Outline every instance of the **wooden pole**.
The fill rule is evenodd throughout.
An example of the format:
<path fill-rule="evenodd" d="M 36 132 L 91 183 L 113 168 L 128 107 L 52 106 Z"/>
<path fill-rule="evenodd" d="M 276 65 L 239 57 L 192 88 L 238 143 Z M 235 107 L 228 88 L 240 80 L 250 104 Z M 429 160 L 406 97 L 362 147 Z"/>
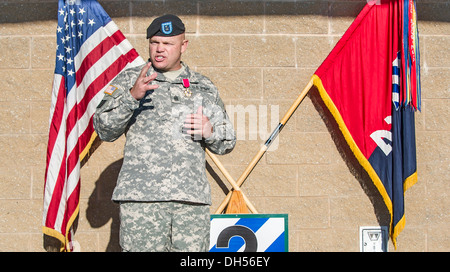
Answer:
<path fill-rule="evenodd" d="M 251 172 L 270 146 L 273 141 L 278 135 L 281 131 L 284 126 L 293 114 L 313 85 L 313 79 L 311 79 L 307 85 L 303 90 L 298 97 L 294 102 L 281 120 L 279 124 L 266 141 L 259 151 L 254 157 L 250 163 L 236 182 L 238 186 L 241 186 Z M 216 211 L 215 214 L 221 214 L 224 208 L 231 197 L 231 190 L 227 196 Z"/>
<path fill-rule="evenodd" d="M 241 188 L 237 185 L 235 180 L 234 179 L 225 168 L 218 158 L 212 153 L 207 149 L 206 148 L 206 152 L 216 165 L 231 185 L 234 191 L 239 193 L 241 194 L 243 199 L 248 207 L 252 213 L 256 214 L 258 213 L 254 206 L 253 205 L 246 196 L 241 190 Z M 229 199 L 225 202 L 225 206 L 221 209 L 223 210 L 231 198 L 231 193 Z M 243 206 L 241 205 L 235 205 L 238 206 Z"/>

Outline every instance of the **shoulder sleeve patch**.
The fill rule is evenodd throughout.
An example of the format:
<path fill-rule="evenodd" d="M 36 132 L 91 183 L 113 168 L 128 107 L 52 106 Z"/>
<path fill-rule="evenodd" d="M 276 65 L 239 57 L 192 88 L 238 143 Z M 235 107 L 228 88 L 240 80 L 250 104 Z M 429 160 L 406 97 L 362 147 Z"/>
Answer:
<path fill-rule="evenodd" d="M 104 93 L 110 95 L 111 95 L 118 89 L 117 87 L 113 85 L 109 85 L 105 90 Z"/>

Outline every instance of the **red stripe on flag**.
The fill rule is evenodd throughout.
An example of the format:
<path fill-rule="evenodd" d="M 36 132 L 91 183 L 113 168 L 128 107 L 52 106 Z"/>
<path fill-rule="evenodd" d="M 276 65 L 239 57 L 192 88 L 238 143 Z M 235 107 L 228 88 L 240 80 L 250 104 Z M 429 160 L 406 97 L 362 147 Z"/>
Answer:
<path fill-rule="evenodd" d="M 122 55 L 113 63 L 98 77 L 94 80 L 86 90 L 86 94 L 82 101 L 81 100 L 79 104 L 82 109 L 86 109 L 89 101 L 105 86 L 123 69 L 124 69 L 129 62 L 131 62 L 138 57 L 137 52 L 133 49 L 128 52 L 124 55 Z"/>
<path fill-rule="evenodd" d="M 60 169 L 57 180 L 54 187 L 52 198 L 48 208 L 47 224 L 52 225 L 50 226 L 54 227 L 57 217 L 61 201 L 67 201 L 63 197 L 63 193 L 67 185 L 67 179 L 72 172 L 78 161 L 78 148 L 77 150 L 78 142 L 70 152 L 68 157 L 67 154 L 67 139 L 71 131 L 67 128 L 65 138 L 65 143 L 66 148 L 64 151 L 64 155 L 61 164 Z M 73 129 L 72 123 L 75 125 L 72 120 L 68 116 L 66 120 L 66 126 L 70 125 Z M 66 225 L 62 224 L 62 229 L 64 229 Z M 63 230 L 62 233 L 66 233 Z M 64 217 L 63 221 L 66 219 Z"/>
<path fill-rule="evenodd" d="M 126 55 L 122 55 L 115 61 L 100 75 L 87 87 L 86 91 L 84 96 L 78 104 L 79 118 L 81 118 L 85 112 L 89 103 L 94 96 L 105 86 L 128 64 Z"/>
<path fill-rule="evenodd" d="M 76 144 L 69 155 L 67 159 L 67 177 L 69 177 L 76 166 L 78 162 L 79 158 L 78 145 L 78 140 Z"/>
<path fill-rule="evenodd" d="M 126 54 L 121 56 L 113 63 L 86 89 L 86 93 L 82 100 L 71 109 L 66 120 L 66 142 L 69 135 L 77 124 L 79 120 L 86 110 L 89 103 L 94 96 L 109 82 L 128 64 L 128 61 L 136 59 L 138 56 L 137 52 L 133 49 Z M 54 191 L 52 197 L 48 210 L 46 226 L 53 227 L 55 223 L 58 212 L 63 191 L 65 186 L 66 172 L 67 170 L 67 177 L 69 177 L 79 160 L 79 154 L 88 144 L 93 132 L 92 120 L 92 116 L 90 116 L 90 120 L 86 130 L 81 134 L 74 148 L 70 152 L 69 157 L 65 151 L 56 183 L 54 187 Z M 64 110 L 65 89 L 62 83 L 62 88 L 60 92 L 63 96 L 61 100 L 58 94 L 58 110 L 61 106 Z M 67 222 L 63 222 L 61 232 L 65 233 L 65 226 Z M 61 117 L 57 115 L 59 125 L 61 122 Z M 68 221 L 68 218 L 64 217 L 64 221 Z M 54 124 L 52 121 L 53 125 L 57 123 L 56 120 Z M 80 187 L 78 183 L 76 187 Z M 54 137 L 56 140 L 57 134 Z"/>
<path fill-rule="evenodd" d="M 67 159 L 67 179 L 71 175 L 78 163 L 79 158 L 78 145 L 78 141 L 76 145 L 70 154 Z M 73 213 L 74 212 L 73 205 L 69 205 L 70 203 L 68 202 L 70 197 L 69 195 L 66 196 L 66 201 L 65 212 L 61 228 L 62 234 L 66 233 L 67 229 L 66 230 L 67 223 L 69 219 Z M 76 178 L 77 182 L 77 184 L 72 192 L 66 190 L 66 194 L 70 194 L 70 195 L 77 194 L 77 189 L 75 188 L 79 188 L 80 184 L 80 179 L 79 172 Z M 67 187 L 70 185 L 66 182 L 65 186 Z"/>
<path fill-rule="evenodd" d="M 113 35 L 106 38 L 101 42 L 90 52 L 89 52 L 88 56 L 84 58 L 82 63 L 77 71 L 76 75 L 76 79 L 77 87 L 81 83 L 85 75 L 92 65 L 93 65 L 113 47 L 121 43 L 125 38 L 123 34 L 118 30 Z"/>
<path fill-rule="evenodd" d="M 54 147 L 56 143 L 59 131 L 60 131 L 63 118 L 66 93 L 65 84 L 65 80 L 63 76 L 59 82 L 58 93 L 52 115 L 52 119 L 50 124 L 49 133 L 49 137 L 47 149 L 47 158 L 45 176 L 45 186 L 47 185 L 48 171 L 49 164 L 54 151 Z M 61 190 L 61 181 L 65 180 L 65 161 L 66 153 L 64 152 L 59 170 L 57 176 L 55 177 L 56 181 L 53 187 L 53 192 L 47 213 L 46 222 L 46 226 L 52 227 L 54 226 L 57 215 Z M 56 210 L 52 207 L 56 206 Z M 58 85 L 58 83 L 55 82 L 55 85 Z M 57 149 L 55 152 L 59 152 Z"/>
<path fill-rule="evenodd" d="M 80 181 L 80 152 L 87 148 L 94 131 L 92 118 L 99 99 L 99 92 L 118 74 L 131 62 L 139 58 L 137 53 L 126 40 L 124 36 L 113 22 L 109 22 L 108 24 L 99 28 L 90 36 L 86 35 L 86 42 L 91 43 L 83 46 L 71 39 L 69 45 L 76 51 L 59 50 L 55 67 L 55 78 L 52 93 L 52 109 L 47 152 L 47 160 L 45 176 L 44 209 L 44 233 L 58 238 L 63 244 L 66 249 L 71 249 L 70 243 L 74 232 L 69 231 L 78 212 L 79 207 Z M 76 87 L 68 91 L 74 92 L 67 95 L 64 76 L 75 77 Z M 107 15 L 98 3 L 92 0 L 88 8 L 107 17 Z M 67 66 L 74 63 L 68 61 L 69 57 L 75 61 L 75 76 L 72 69 L 66 76 Z M 57 40 L 61 49 L 66 40 Z M 58 24 L 63 26 L 63 17 L 58 17 Z M 68 13 L 66 6 L 62 7 L 63 0 L 58 5 Z M 61 27 L 68 33 L 75 30 L 68 30 Z M 73 55 L 78 50 L 77 56 Z M 125 54 L 125 50 L 131 50 Z M 97 65 L 102 68 L 96 69 Z"/>
<path fill-rule="evenodd" d="M 51 156 L 60 128 L 62 119 L 63 119 L 62 115 L 64 111 L 64 103 L 66 94 L 65 85 L 65 80 L 62 76 L 59 85 L 57 98 L 53 112 L 52 119 L 50 123 L 49 133 L 49 137 L 47 149 L 47 160 L 46 164 L 45 180 L 47 180 L 47 171 Z"/>
<path fill-rule="evenodd" d="M 60 207 L 60 201 L 67 201 L 67 196 L 63 200 L 63 191 L 68 188 L 67 179 L 71 174 L 73 170 L 78 162 L 78 143 L 77 143 L 68 157 L 67 154 L 67 150 L 65 150 L 63 160 L 61 164 L 60 170 L 57 181 L 54 188 L 52 199 L 49 206 L 48 210 L 49 216 L 51 213 L 51 217 L 47 216 L 46 226 L 50 227 L 54 227 Z M 66 223 L 67 219 L 64 215 L 62 226 L 61 224 L 61 233 L 65 234 L 66 230 Z M 68 134 L 66 134 L 66 143 L 67 139 Z M 65 209 L 67 211 L 67 203 Z M 71 193 L 66 191 L 66 194 Z M 76 178 L 79 180 L 79 177 Z"/>
<path fill-rule="evenodd" d="M 133 61 L 139 56 L 136 51 L 133 49 L 126 54 L 121 56 L 113 63 L 99 76 L 92 82 L 86 90 L 85 94 L 81 101 L 77 105 L 73 107 L 69 114 L 67 123 L 68 131 L 71 131 L 76 124 L 76 123 L 85 113 L 89 104 L 93 97 L 116 76 L 121 70 L 125 68 L 128 63 Z M 89 129 L 90 133 L 83 132 L 79 139 L 80 147 L 80 153 L 86 147 L 90 140 L 93 130 L 94 129 Z M 87 129 L 91 126 L 92 122 L 90 119 Z M 93 116 L 89 116 L 91 120 Z"/>
<path fill-rule="evenodd" d="M 83 116 L 92 98 L 118 74 L 121 70 L 125 68 L 128 63 L 133 61 L 139 56 L 136 51 L 133 49 L 126 54 L 121 56 L 113 63 L 98 77 L 94 80 L 86 90 L 86 93 L 82 100 L 78 103 L 79 117 Z M 80 139 L 80 152 L 84 149 L 89 142 L 92 134 L 85 134 L 84 132 Z M 90 120 L 90 123 L 88 127 L 90 126 L 92 121 Z M 90 119 L 93 117 L 90 115 Z"/>
<path fill-rule="evenodd" d="M 63 234 L 67 233 L 67 226 L 68 226 L 70 222 L 69 221 L 74 219 L 72 217 L 78 205 L 80 193 L 80 185 L 81 183 L 79 178 L 77 184 L 77 185 L 72 193 L 67 199 L 65 211 L 64 216 L 64 221 L 63 219 L 61 230 Z M 70 233 L 69 234 L 69 241 L 71 240 Z"/>
<path fill-rule="evenodd" d="M 46 226 L 51 228 L 55 228 L 54 227 L 58 213 L 60 203 L 62 195 L 63 190 L 65 185 L 66 173 L 66 150 L 63 155 L 62 159 L 55 185 L 53 187 L 53 191 L 50 203 L 48 207 L 46 220 L 45 225 Z"/>
<path fill-rule="evenodd" d="M 80 135 L 79 140 L 79 153 L 81 154 L 85 148 L 86 148 L 89 143 L 93 132 L 94 132 L 93 123 L 93 116 L 90 116 L 89 123 L 87 127 L 84 132 Z"/>

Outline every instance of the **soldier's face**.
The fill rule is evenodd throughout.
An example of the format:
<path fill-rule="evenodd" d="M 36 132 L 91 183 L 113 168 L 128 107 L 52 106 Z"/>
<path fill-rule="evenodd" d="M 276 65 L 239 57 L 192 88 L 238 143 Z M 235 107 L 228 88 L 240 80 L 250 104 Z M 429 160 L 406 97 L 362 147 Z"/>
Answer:
<path fill-rule="evenodd" d="M 179 35 L 170 37 L 156 36 L 150 37 L 149 44 L 150 58 L 153 66 L 158 69 L 165 72 L 177 70 L 181 68 L 181 56 L 185 51 L 189 42 L 185 38 L 184 33 Z"/>

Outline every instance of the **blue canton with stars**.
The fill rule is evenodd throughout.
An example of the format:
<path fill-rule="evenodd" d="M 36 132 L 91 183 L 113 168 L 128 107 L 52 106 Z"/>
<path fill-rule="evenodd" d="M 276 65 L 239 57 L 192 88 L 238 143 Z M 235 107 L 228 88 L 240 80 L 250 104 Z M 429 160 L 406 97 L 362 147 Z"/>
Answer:
<path fill-rule="evenodd" d="M 76 73 L 74 61 L 83 43 L 94 33 L 101 27 L 106 25 L 111 19 L 96 0 L 59 0 L 58 11 L 57 42 L 55 73 L 60 74 L 65 77 L 65 82 L 67 93 L 71 90 L 75 83 L 75 73 Z"/>

